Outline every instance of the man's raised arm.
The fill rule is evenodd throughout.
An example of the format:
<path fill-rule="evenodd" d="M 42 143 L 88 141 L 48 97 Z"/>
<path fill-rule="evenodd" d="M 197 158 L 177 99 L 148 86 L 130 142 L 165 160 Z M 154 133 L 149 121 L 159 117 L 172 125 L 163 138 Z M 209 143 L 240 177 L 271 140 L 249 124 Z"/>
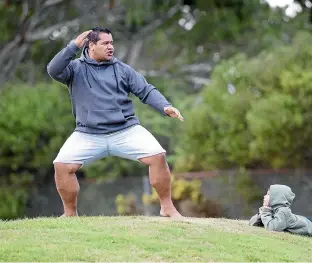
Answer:
<path fill-rule="evenodd" d="M 67 84 L 68 84 L 69 81 L 73 72 L 70 63 L 87 40 L 87 37 L 90 31 L 86 31 L 81 34 L 74 40 L 73 40 L 64 48 L 51 60 L 47 66 L 47 71 L 50 76 L 54 79 L 62 83 Z"/>

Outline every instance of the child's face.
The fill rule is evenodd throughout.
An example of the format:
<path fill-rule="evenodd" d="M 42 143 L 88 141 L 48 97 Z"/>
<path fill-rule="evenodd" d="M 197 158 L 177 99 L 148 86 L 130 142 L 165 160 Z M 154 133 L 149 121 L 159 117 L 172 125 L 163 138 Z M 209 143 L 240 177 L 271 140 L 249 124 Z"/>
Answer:
<path fill-rule="evenodd" d="M 268 190 L 266 195 L 264 195 L 263 204 L 263 206 L 269 206 L 269 198 L 270 198 L 269 194 L 270 194 L 269 190 Z"/>

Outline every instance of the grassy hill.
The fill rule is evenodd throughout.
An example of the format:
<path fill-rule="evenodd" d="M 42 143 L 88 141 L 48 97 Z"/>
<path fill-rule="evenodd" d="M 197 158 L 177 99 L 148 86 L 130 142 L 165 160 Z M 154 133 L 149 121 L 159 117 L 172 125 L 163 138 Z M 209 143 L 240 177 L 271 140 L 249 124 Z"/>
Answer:
<path fill-rule="evenodd" d="M 246 221 L 241 221 L 222 219 L 185 219 L 181 221 L 173 221 L 166 218 L 150 217 L 80 217 L 78 218 L 44 218 L 9 221 L 0 221 L 0 261 L 51 261 L 55 262 L 66 261 L 167 261 L 201 262 L 232 261 L 301 261 L 312 262 L 312 238 L 293 235 L 285 233 L 276 233 L 253 227 L 249 227 Z"/>

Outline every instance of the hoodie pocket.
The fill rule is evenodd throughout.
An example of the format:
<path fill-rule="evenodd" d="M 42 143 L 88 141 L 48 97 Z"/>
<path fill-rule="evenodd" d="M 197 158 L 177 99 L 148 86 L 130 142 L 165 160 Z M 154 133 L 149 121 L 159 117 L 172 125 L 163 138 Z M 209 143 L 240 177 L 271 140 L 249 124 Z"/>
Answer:
<path fill-rule="evenodd" d="M 126 120 L 121 110 L 117 109 L 112 109 L 108 110 L 90 110 L 88 111 L 87 122 L 87 126 L 93 128 L 101 128 L 101 127 L 113 124 L 117 124 L 124 123 Z"/>
<path fill-rule="evenodd" d="M 79 126 L 86 126 L 87 118 L 88 111 L 87 110 L 83 105 L 77 105 L 77 106 L 73 108 L 74 115 L 76 120 L 76 125 Z M 74 102 L 73 103 L 74 105 Z"/>

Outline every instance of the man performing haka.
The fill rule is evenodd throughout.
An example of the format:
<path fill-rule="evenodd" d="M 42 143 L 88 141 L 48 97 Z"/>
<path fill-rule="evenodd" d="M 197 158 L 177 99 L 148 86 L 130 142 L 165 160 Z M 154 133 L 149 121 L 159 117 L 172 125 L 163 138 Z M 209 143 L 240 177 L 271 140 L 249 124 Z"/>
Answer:
<path fill-rule="evenodd" d="M 79 189 L 79 185 L 75 172 L 80 168 L 106 156 L 116 156 L 137 161 L 149 166 L 150 183 L 158 193 L 161 208 L 160 215 L 175 218 L 182 217 L 173 204 L 171 197 L 170 171 L 166 159 L 166 152 L 150 132 L 143 128 L 135 115 L 132 102 L 128 97 L 130 92 L 139 98 L 142 102 L 151 106 L 165 116 L 175 117 L 183 121 L 183 117 L 177 109 L 173 107 L 159 91 L 145 80 L 145 78 L 128 65 L 114 58 L 114 51 L 112 34 L 109 29 L 98 27 L 88 31 L 84 32 L 72 41 L 51 60 L 47 67 L 47 71 L 52 78 L 68 86 L 72 105 L 72 110 L 76 123 L 76 128 L 61 148 L 54 162 L 56 187 L 64 205 L 64 216 L 77 216 L 77 200 Z M 80 58 L 72 60 L 83 46 L 84 47 Z"/>

